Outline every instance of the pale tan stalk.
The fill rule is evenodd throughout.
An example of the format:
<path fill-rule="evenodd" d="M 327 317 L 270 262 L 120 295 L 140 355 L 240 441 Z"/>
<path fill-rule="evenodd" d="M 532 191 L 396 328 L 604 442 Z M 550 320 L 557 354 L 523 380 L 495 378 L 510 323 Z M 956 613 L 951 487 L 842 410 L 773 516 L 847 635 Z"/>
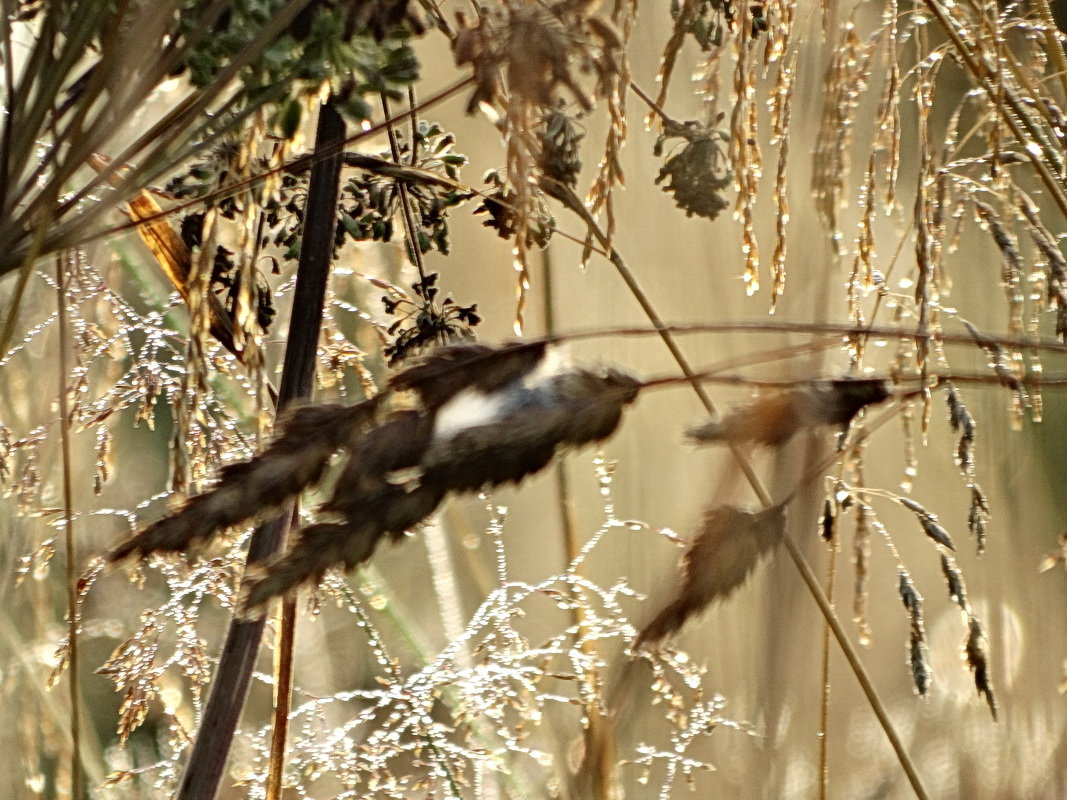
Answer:
<path fill-rule="evenodd" d="M 63 261 L 64 255 L 56 255 L 56 276 L 58 319 L 58 401 L 60 421 L 63 486 L 64 537 L 65 541 L 68 630 L 68 680 L 70 711 L 71 757 L 71 798 L 81 800 L 85 795 L 85 790 L 81 750 L 81 707 L 80 700 L 78 628 L 79 616 L 77 586 L 78 574 L 73 515 L 71 437 L 67 380 L 67 364 L 66 349 L 68 337 L 66 314 L 67 298 Z"/>
<path fill-rule="evenodd" d="M 890 719 L 883 703 L 856 651 L 812 569 L 796 543 L 788 535 L 782 540 L 785 548 L 834 635 L 891 745 L 917 797 L 921 800 L 928 800 L 929 796 L 926 792 L 913 762 Z M 569 208 L 581 217 L 594 237 L 609 255 L 609 259 L 648 317 L 710 416 L 719 416 L 716 407 L 668 329 L 637 280 L 599 225 L 577 197 L 566 186 L 561 193 Z M 731 452 L 762 505 L 767 508 L 773 505 L 773 500 L 746 456 L 737 445 L 730 445 Z"/>

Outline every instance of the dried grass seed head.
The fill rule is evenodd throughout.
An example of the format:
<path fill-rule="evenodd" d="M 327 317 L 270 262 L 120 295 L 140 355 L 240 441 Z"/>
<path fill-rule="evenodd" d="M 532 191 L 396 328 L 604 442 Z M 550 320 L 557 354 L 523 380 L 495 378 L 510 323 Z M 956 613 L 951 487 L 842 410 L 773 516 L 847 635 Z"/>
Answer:
<path fill-rule="evenodd" d="M 618 59 L 612 55 L 620 47 L 620 39 L 605 21 L 588 16 L 579 3 L 559 3 L 551 7 L 521 0 L 506 0 L 490 9 L 479 9 L 478 19 L 473 21 L 463 12 L 456 13 L 460 29 L 453 41 L 453 53 L 457 66 L 472 64 L 476 86 L 466 108 L 470 114 L 482 104 L 506 106 L 507 97 L 515 95 L 525 103 L 547 109 L 553 106 L 561 88 L 565 88 L 584 111 L 591 110 L 594 102 L 575 76 L 583 72 L 595 72 L 603 84 L 606 71 L 618 70 Z"/>
<path fill-rule="evenodd" d="M 731 443 L 751 442 L 771 446 L 781 446 L 800 431 L 817 426 L 831 425 L 846 427 L 857 413 L 866 406 L 882 402 L 891 396 L 888 384 L 882 379 L 841 379 L 825 381 L 817 381 L 786 391 L 777 391 L 758 397 L 748 404 L 733 409 L 720 420 L 710 422 L 690 429 L 687 434 L 692 441 L 701 444 L 724 442 Z"/>
<path fill-rule="evenodd" d="M 683 559 L 682 584 L 677 598 L 662 610 L 640 633 L 634 645 L 634 651 L 646 644 L 654 644 L 679 630 L 686 621 L 718 599 L 724 599 L 744 582 L 763 556 L 780 542 L 785 533 L 785 507 L 777 504 L 756 513 L 731 506 L 722 506 L 708 509 L 701 520 L 696 537 Z"/>

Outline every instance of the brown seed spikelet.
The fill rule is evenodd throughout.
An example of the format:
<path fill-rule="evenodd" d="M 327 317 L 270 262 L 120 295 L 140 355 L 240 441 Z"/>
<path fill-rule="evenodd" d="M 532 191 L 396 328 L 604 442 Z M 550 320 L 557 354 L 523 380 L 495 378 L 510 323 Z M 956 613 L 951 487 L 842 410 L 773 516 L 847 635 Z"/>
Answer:
<path fill-rule="evenodd" d="M 435 439 L 422 461 L 423 481 L 441 485 L 452 491 L 472 491 L 520 480 L 546 467 L 560 445 L 581 445 L 607 439 L 618 427 L 623 408 L 636 398 L 640 384 L 635 378 L 617 370 L 595 371 L 578 369 L 554 376 L 543 385 L 517 395 L 511 410 L 490 424 L 464 429 L 451 436 Z"/>
<path fill-rule="evenodd" d="M 758 512 L 752 512 L 729 506 L 716 507 L 705 512 L 696 538 L 684 557 L 682 585 L 678 597 L 658 614 L 641 632 L 632 648 L 636 651 L 648 643 L 654 644 L 677 631 L 691 617 L 718 599 L 724 598 L 743 583 L 765 553 L 779 543 L 784 535 L 785 515 L 783 506 L 777 505 Z"/>
<path fill-rule="evenodd" d="M 865 406 L 882 402 L 890 396 L 888 385 L 881 379 L 841 379 L 815 382 L 789 391 L 770 394 L 757 398 L 749 404 L 733 409 L 723 419 L 690 429 L 687 435 L 697 443 L 735 443 L 750 442 L 771 446 L 780 446 L 803 429 L 824 425 L 847 426 L 855 415 Z"/>
<path fill-rule="evenodd" d="M 435 403 L 473 387 L 477 393 L 497 395 L 498 413 L 489 422 L 451 430 L 435 430 L 436 414 L 413 411 L 396 412 L 351 447 L 349 461 L 336 482 L 334 494 L 321 510 L 342 518 L 340 523 L 314 525 L 303 530 L 293 550 L 248 579 L 242 602 L 243 614 L 255 614 L 266 602 L 307 582 L 319 581 L 326 570 L 338 565 L 350 569 L 369 558 L 385 536 L 398 537 L 427 518 L 449 492 L 466 492 L 518 481 L 546 467 L 560 446 L 576 446 L 605 439 L 616 430 L 624 407 L 636 398 L 641 385 L 637 379 L 619 371 L 576 369 L 553 375 L 529 386 L 520 380 L 533 366 L 516 358 L 512 348 L 480 378 L 467 369 L 464 386 L 455 385 L 450 376 L 444 383 L 425 382 L 419 375 L 407 385 L 426 388 Z M 471 355 L 488 349 L 479 345 L 453 347 L 431 366 L 466 363 Z M 401 383 L 410 381 L 411 375 L 401 374 Z"/>
<path fill-rule="evenodd" d="M 356 431 L 372 417 L 378 403 L 376 398 L 353 406 L 327 405 L 298 407 L 286 415 L 282 423 L 282 433 L 264 452 L 250 461 L 231 465 L 221 470 L 219 483 L 214 489 L 191 499 L 177 512 L 157 522 L 115 547 L 107 556 L 108 561 L 115 562 L 134 555 L 141 557 L 157 552 L 171 552 L 184 550 L 197 541 L 207 539 L 216 531 L 251 518 L 279 506 L 288 498 L 320 480 L 332 454 L 350 440 Z"/>
<path fill-rule="evenodd" d="M 548 345 L 544 342 L 521 343 L 516 342 L 497 347 L 478 344 L 461 344 L 438 348 L 416 365 L 402 371 L 390 379 L 389 386 L 395 390 L 414 390 L 428 410 L 436 409 L 463 390 L 473 388 L 489 393 L 532 372 L 543 360 Z"/>
<path fill-rule="evenodd" d="M 980 622 L 977 618 L 971 615 L 968 621 L 968 638 L 964 648 L 966 660 L 972 671 L 977 691 L 984 697 L 994 720 L 997 720 L 998 706 L 990 679 L 987 655 L 987 638 Z"/>

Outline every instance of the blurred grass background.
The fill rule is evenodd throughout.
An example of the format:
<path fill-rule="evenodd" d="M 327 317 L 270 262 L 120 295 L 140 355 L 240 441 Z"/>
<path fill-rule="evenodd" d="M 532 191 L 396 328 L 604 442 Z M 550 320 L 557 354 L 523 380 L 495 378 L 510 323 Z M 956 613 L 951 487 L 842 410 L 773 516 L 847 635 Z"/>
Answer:
<path fill-rule="evenodd" d="M 983 800 L 1067 797 L 1067 708 L 1059 687 L 1067 657 L 1067 583 L 1061 570 L 1038 575 L 1038 566 L 1061 532 L 1065 399 L 1054 389 L 1045 394 L 1045 422 L 1011 430 L 1005 392 L 992 385 L 965 387 L 968 404 L 979 424 L 976 465 L 993 510 L 986 553 L 979 558 L 965 532 L 968 495 L 951 457 L 955 446 L 943 400 L 935 394 L 929 441 L 921 444 L 912 494 L 954 534 L 972 602 L 987 626 L 1000 718 L 994 724 L 960 655 L 965 629 L 944 588 L 937 559 L 911 513 L 882 503 L 879 512 L 924 597 L 935 684 L 928 699 L 915 697 L 906 654 L 908 619 L 897 595 L 897 563 L 877 540 L 873 541 L 869 616 L 872 638 L 861 654 L 933 797 Z M 716 767 L 661 791 L 662 773 L 623 765 L 618 782 L 625 796 L 817 797 L 823 621 L 781 551 L 737 594 L 687 627 L 674 645 L 705 668 L 702 691 L 726 698 L 725 717 L 750 723 L 755 735 L 718 730 L 693 752 Z M 0 418 L 14 442 L 42 431 L 42 443 L 29 466 L 25 449 L 12 459 L 10 491 L 0 508 L 4 563 L 0 583 L 7 612 L 0 621 L 1 690 L 10 725 L 4 727 L 1 790 L 8 797 L 65 797 L 68 707 L 61 691 L 44 688 L 64 626 L 61 553 L 49 567 L 33 562 L 27 580 L 15 580 L 26 556 L 54 535 L 60 483 L 56 419 L 54 293 L 45 268 L 31 279 L 20 322 L 26 345 L 0 364 Z M 376 555 L 371 574 L 351 577 L 403 671 L 414 670 L 449 643 L 449 619 L 466 622 L 496 583 L 497 557 L 486 505 L 508 507 L 501 538 L 511 580 L 536 582 L 565 569 L 565 555 L 555 475 L 548 472 L 515 489 L 449 503 L 439 517 L 457 598 L 442 596 L 421 533 Z M 617 194 L 616 243 L 666 321 L 717 322 L 766 319 L 769 287 L 749 298 L 743 290 L 740 225 L 726 213 L 714 221 L 685 218 L 653 183 L 659 169 L 640 103 L 630 95 L 630 138 L 622 154 L 627 189 Z M 682 430 L 704 416 L 694 393 L 678 387 L 644 396 L 602 455 L 615 468 L 611 491 L 617 517 L 687 534 L 709 502 L 755 503 L 727 454 L 686 446 Z M 162 731 L 170 714 L 192 729 L 194 701 L 187 676 L 164 670 L 146 722 L 120 751 L 114 733 L 120 701 L 107 677 L 94 673 L 165 589 L 153 576 L 140 586 L 119 570 L 102 577 L 85 600 L 81 685 L 85 714 L 85 761 L 95 797 L 158 797 L 149 779 L 100 788 L 109 772 L 169 760 Z M 832 44 L 821 41 L 818 9 L 797 7 L 798 68 L 791 135 L 789 252 L 787 286 L 774 319 L 848 321 L 843 294 L 851 259 L 834 257 L 811 194 L 811 155 L 821 122 L 822 80 Z M 99 496 L 92 493 L 97 444 L 91 432 L 75 435 L 73 460 L 79 568 L 126 531 L 126 522 L 105 509 L 130 509 L 167 489 L 171 430 L 165 398 L 158 400 L 154 431 L 125 409 L 111 425 L 110 478 Z M 581 246 L 557 236 L 543 255 L 535 252 L 526 334 L 546 332 L 545 291 L 550 284 L 557 331 L 647 325 L 639 307 L 608 263 L 595 256 L 580 269 Z M 831 645 L 828 741 L 830 798 L 891 798 L 912 795 L 837 647 Z M 479 303 L 482 339 L 493 342 L 511 337 L 515 303 L 510 246 L 462 210 L 453 215 L 451 256 L 430 255 L 428 265 L 460 303 Z M 382 672 L 352 616 L 326 602 L 320 615 L 300 619 L 296 681 L 302 698 L 373 685 Z M 623 578 L 644 597 L 625 600 L 634 625 L 644 624 L 676 589 L 678 549 L 664 538 L 612 526 L 588 560 L 588 576 L 605 587 Z M 953 306 L 987 332 L 1004 328 L 999 257 L 974 224 L 947 262 Z M 87 249 L 83 259 L 140 315 L 158 312 L 169 290 L 133 233 Z M 352 270 L 410 284 L 412 275 L 395 244 L 345 249 L 331 289 L 339 297 L 379 316 L 377 293 Z M 455 98 L 428 115 L 456 134 L 470 184 L 504 159 L 497 130 Z M 646 376 L 677 372 L 657 338 L 605 338 L 573 344 L 574 360 L 622 364 Z M 637 666 L 618 724 L 618 752 L 664 736 L 663 707 L 651 703 L 647 671 Z M 683 349 L 697 367 L 798 342 L 783 334 L 686 336 Z M 798 438 L 780 453 L 758 455 L 757 466 L 777 496 L 788 492 L 800 470 L 833 445 L 826 433 Z M 664 8 L 643 8 L 629 58 L 636 83 L 651 88 L 672 23 Z M 866 451 L 866 485 L 897 490 L 905 476 L 905 445 L 899 422 L 876 431 Z M 592 452 L 566 456 L 577 529 L 587 538 L 605 519 Z M 790 508 L 790 529 L 821 576 L 827 571 L 828 547 L 817 537 L 824 487 L 814 486 Z M 532 737 L 559 760 L 550 776 L 578 757 L 580 708 L 552 714 Z M 759 377 L 795 379 L 844 373 L 847 356 L 831 351 L 753 369 Z M 686 49 L 667 108 L 676 119 L 700 118 L 702 102 L 687 79 L 698 55 Z M 427 92 L 460 77 L 444 44 L 429 40 L 418 45 Z M 116 380 L 132 356 L 118 348 L 79 365 L 89 395 Z M 546 640 L 568 624 L 568 614 L 545 601 L 520 622 L 530 642 Z M 254 411 L 230 365 L 221 402 L 252 444 Z M 835 589 L 839 614 L 848 619 L 852 593 L 848 522 L 843 522 Z M 875 97 L 865 96 L 852 133 L 855 164 L 862 165 L 873 134 Z M 228 616 L 225 610 L 207 602 L 196 626 L 213 658 Z M 260 768 L 239 742 L 224 797 L 257 796 L 239 782 Z M 338 329 L 368 353 L 368 367 L 381 371 L 367 328 L 335 307 Z M 279 291 L 280 316 L 266 345 L 267 373 L 276 375 L 284 345 L 287 292 Z M 270 687 L 257 681 L 245 713 L 245 736 L 265 723 L 270 705 Z M 877 222 L 878 264 L 885 264 L 908 229 L 884 215 Z M 902 206 L 909 207 L 916 164 L 914 134 L 906 132 L 902 148 Z M 106 299 L 95 299 L 81 313 L 104 330 L 118 324 Z M 769 190 L 758 202 L 757 235 L 770 243 L 775 221 Z M 531 786 L 502 790 L 511 796 L 553 796 L 551 784 L 523 767 Z M 604 120 L 587 120 L 590 153 L 580 185 L 587 186 Z M 630 669 L 624 654 L 605 649 L 607 685 Z M 746 399 L 748 390 L 712 388 L 723 407 Z M 859 216 L 851 204 L 840 213 L 847 248 Z M 560 211 L 557 226 L 581 239 L 582 223 Z M 163 360 L 180 365 L 183 349 L 177 338 Z M 856 198 L 861 169 L 855 168 L 843 195 Z M 961 355 L 955 366 L 981 366 L 980 355 Z M 172 303 L 168 318 L 181 327 L 185 309 Z M 339 726 L 351 708 L 340 702 L 331 713 Z M 269 675 L 272 653 L 264 647 L 259 670 Z M 914 111 L 905 107 L 903 131 L 911 131 Z M 163 513 L 158 501 L 141 519 Z M 774 181 L 769 158 L 763 185 Z"/>

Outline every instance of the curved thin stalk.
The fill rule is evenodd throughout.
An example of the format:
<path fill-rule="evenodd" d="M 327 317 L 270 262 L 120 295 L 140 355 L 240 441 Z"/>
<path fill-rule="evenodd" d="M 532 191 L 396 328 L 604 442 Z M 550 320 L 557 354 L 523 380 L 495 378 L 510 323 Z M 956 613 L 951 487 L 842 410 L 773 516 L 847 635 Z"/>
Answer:
<path fill-rule="evenodd" d="M 791 537 L 784 536 L 785 548 L 839 644 L 886 735 L 917 797 L 924 800 L 928 797 L 911 758 L 898 735 L 878 694 L 856 650 L 840 622 L 818 580 L 801 551 Z M 718 417 L 718 411 L 692 368 L 632 272 L 585 206 L 569 187 L 556 184 L 557 194 L 569 208 L 581 217 L 593 235 L 609 255 L 610 260 L 639 303 L 685 376 L 691 383 L 695 393 L 710 415 Z M 746 456 L 737 445 L 731 445 L 730 449 L 735 459 L 762 505 L 766 507 L 773 505 L 772 498 Z"/>

